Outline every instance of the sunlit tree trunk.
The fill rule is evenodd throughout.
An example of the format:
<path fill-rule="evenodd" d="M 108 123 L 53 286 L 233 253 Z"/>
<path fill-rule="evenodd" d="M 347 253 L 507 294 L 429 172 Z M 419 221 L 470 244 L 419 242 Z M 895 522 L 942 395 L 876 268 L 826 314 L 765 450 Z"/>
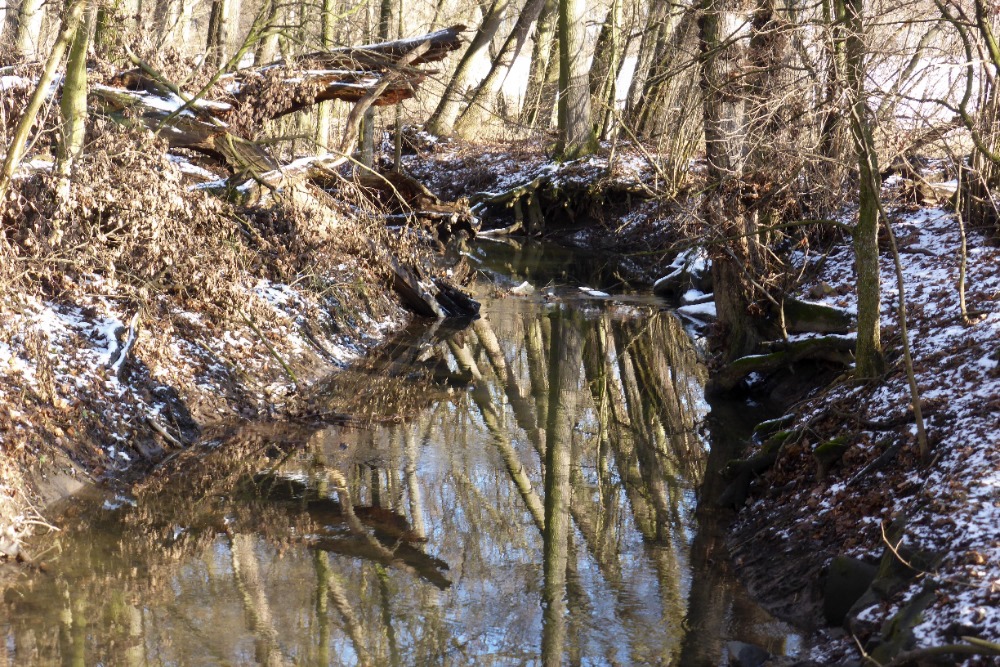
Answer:
<path fill-rule="evenodd" d="M 476 88 L 469 102 L 457 120 L 455 126 L 455 133 L 467 139 L 474 139 L 478 134 L 492 112 L 495 95 L 502 94 L 501 89 L 514 62 L 518 56 L 532 26 L 537 19 L 546 0 L 529 0 L 518 16 L 514 26 L 492 63 L 490 71 Z"/>
<path fill-rule="evenodd" d="M 76 31 L 68 58 L 60 105 L 62 120 L 62 139 L 59 145 L 59 172 L 68 176 L 73 162 L 82 152 L 85 138 L 87 114 L 87 55 L 88 51 L 91 13 L 86 6 L 87 0 L 83 0 L 85 4 L 84 13 L 88 20 L 81 21 Z"/>
<path fill-rule="evenodd" d="M 612 0 L 612 4 L 607 14 L 596 44 L 590 76 L 591 109 L 596 118 L 595 129 L 598 137 L 606 138 L 614 113 L 617 94 L 617 80 L 624 49 L 622 34 L 622 0 Z"/>
<path fill-rule="evenodd" d="M 673 31 L 673 4 L 668 0 L 650 0 L 644 18 L 640 23 L 643 29 L 639 49 L 636 55 L 637 59 L 626 100 L 626 117 L 635 126 L 647 105 L 643 98 L 648 97 L 646 89 L 651 85 L 650 79 L 655 76 L 653 71 L 657 63 L 662 63 L 666 58 L 665 47 L 669 36 Z"/>
<path fill-rule="evenodd" d="M 260 65 L 271 63 L 278 59 L 279 49 L 280 30 L 278 24 L 281 13 L 281 3 L 272 1 L 264 35 L 258 50 L 256 62 Z M 332 13 L 334 0 L 323 0 L 321 26 L 321 40 L 326 44 L 327 27 L 329 22 L 332 33 L 332 20 L 327 19 Z M 322 102 L 321 108 L 327 104 Z"/>
<path fill-rule="evenodd" d="M 454 125 L 461 108 L 465 90 L 469 86 L 476 62 L 481 55 L 487 51 L 509 5 L 509 0 L 494 0 L 485 14 L 481 25 L 469 46 L 463 55 L 434 112 L 425 126 L 430 133 L 443 136 L 450 135 L 454 129 Z"/>
<path fill-rule="evenodd" d="M 4 200 L 14 173 L 24 153 L 31 128 L 47 95 L 49 87 L 55 78 L 56 71 L 81 22 L 85 6 L 84 0 L 76 0 L 67 8 L 59 34 L 46 62 L 33 94 L 15 129 L 14 134 L 8 146 L 0 175 L 0 201 Z"/>
<path fill-rule="evenodd" d="M 316 143 L 325 150 L 330 146 L 330 136 L 333 107 L 332 101 L 319 103 L 317 110 Z M 335 17 L 335 0 L 323 0 L 322 4 L 321 27 L 321 44 L 324 49 L 331 49 L 334 45 Z M 276 12 L 278 3 L 274 3 L 272 13 Z"/>
<path fill-rule="evenodd" d="M 586 53 L 585 25 L 586 3 L 582 0 L 559 0 L 559 64 L 558 139 L 555 151 L 556 156 L 563 159 L 573 159 L 591 153 L 597 147 L 591 117 L 589 77 L 589 60 Z"/>
<path fill-rule="evenodd" d="M 359 130 L 359 162 L 366 167 L 373 167 L 375 147 L 374 143 L 375 113 L 373 106 L 369 106 L 364 113 Z M 392 13 L 392 0 L 380 0 L 376 37 L 378 41 L 385 41 L 389 39 Z"/>
<path fill-rule="evenodd" d="M 45 14 L 45 0 L 22 0 L 18 9 L 17 26 L 15 37 L 15 47 L 19 55 L 26 60 L 33 60 L 40 57 L 42 24 Z"/>
<path fill-rule="evenodd" d="M 654 57 L 647 67 L 640 92 L 630 95 L 629 117 L 632 121 L 635 133 L 642 138 L 660 137 L 673 126 L 676 113 L 671 107 L 676 105 L 677 87 L 689 85 L 690 78 L 681 63 L 684 56 L 683 44 L 689 33 L 694 14 L 692 10 L 681 10 L 670 4 L 659 10 L 660 29 L 657 38 Z"/>

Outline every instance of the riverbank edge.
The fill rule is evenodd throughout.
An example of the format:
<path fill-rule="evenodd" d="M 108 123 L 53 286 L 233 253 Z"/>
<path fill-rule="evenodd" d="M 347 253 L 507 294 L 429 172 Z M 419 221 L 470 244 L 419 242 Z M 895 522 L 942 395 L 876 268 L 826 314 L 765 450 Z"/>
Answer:
<path fill-rule="evenodd" d="M 369 284 L 362 299 L 340 302 L 338 310 L 331 310 L 322 295 L 304 289 L 257 279 L 246 300 L 254 303 L 253 321 L 214 320 L 201 314 L 191 326 L 156 342 L 157 352 L 149 355 L 153 335 L 143 329 L 129 330 L 127 314 L 104 310 L 98 319 L 79 318 L 79 331 L 117 329 L 119 347 L 128 336 L 137 339 L 122 366 L 113 368 L 101 363 L 108 341 L 81 335 L 58 342 L 63 357 L 97 359 L 90 367 L 80 368 L 74 378 L 108 390 L 70 398 L 56 394 L 46 405 L 35 395 L 16 405 L 8 403 L 5 410 L 16 414 L 2 441 L 22 454 L 4 470 L 3 547 L 8 560 L 31 560 L 31 555 L 20 551 L 21 543 L 37 525 L 46 526 L 50 509 L 71 496 L 96 487 L 125 487 L 151 473 L 160 460 L 201 443 L 202 435 L 235 423 L 268 421 L 299 415 L 311 391 L 374 350 L 391 334 L 403 328 L 413 317 L 397 303 L 389 287 Z M 43 312 L 70 314 L 94 307 L 93 294 L 80 293 L 75 300 L 64 295 L 58 304 L 42 304 Z M 352 258 L 340 257 L 346 274 Z M 78 420 L 81 414 L 88 416 L 82 427 Z M 54 366 L 61 361 L 52 357 L 47 362 Z"/>

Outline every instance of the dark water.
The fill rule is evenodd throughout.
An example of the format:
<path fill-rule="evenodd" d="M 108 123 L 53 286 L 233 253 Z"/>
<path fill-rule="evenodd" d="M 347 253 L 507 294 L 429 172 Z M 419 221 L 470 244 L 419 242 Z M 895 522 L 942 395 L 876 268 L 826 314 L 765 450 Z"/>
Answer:
<path fill-rule="evenodd" d="M 727 641 L 746 640 L 779 655 L 795 651 L 800 639 L 748 601 L 728 570 L 716 514 L 700 501 L 719 492 L 715 469 L 727 459 L 726 434 L 740 413 L 710 412 L 701 392 L 705 374 L 679 321 L 645 299 L 586 296 L 574 284 L 582 263 L 569 256 L 526 258 L 504 246 L 477 256 L 513 277 L 548 285 L 548 295 L 484 299 L 483 318 L 463 330 L 417 325 L 392 341 L 381 354 L 337 378 L 316 400 L 315 413 L 350 415 L 343 425 L 277 424 L 224 433 L 163 465 L 159 475 L 125 495 L 76 500 L 66 509 L 63 532 L 38 539 L 47 572 L 23 572 L 5 591 L 0 619 L 0 664 L 157 665 L 454 665 L 582 664 L 587 665 L 727 665 Z"/>

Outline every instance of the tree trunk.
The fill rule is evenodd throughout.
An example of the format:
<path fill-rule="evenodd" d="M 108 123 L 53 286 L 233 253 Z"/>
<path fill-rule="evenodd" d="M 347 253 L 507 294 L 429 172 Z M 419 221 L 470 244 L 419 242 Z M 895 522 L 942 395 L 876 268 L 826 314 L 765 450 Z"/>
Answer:
<path fill-rule="evenodd" d="M 591 119 L 589 75 L 589 62 L 584 51 L 586 43 L 584 22 L 587 4 L 582 0 L 559 0 L 559 63 L 558 140 L 555 153 L 561 159 L 573 159 L 593 152 L 597 146 Z"/>
<path fill-rule="evenodd" d="M 622 31 L 622 0 L 612 0 L 612 4 L 607 14 L 596 44 L 590 78 L 591 109 L 596 116 L 595 131 L 599 138 L 606 138 L 614 116 L 617 94 L 617 78 L 623 54 Z"/>
<path fill-rule="evenodd" d="M 93 39 L 94 50 L 100 55 L 107 57 L 111 52 L 116 40 L 121 38 L 112 24 L 120 9 L 122 0 L 113 0 L 98 3 Z M 187 17 L 190 18 L 190 12 Z"/>
<path fill-rule="evenodd" d="M 502 94 L 501 90 L 512 65 L 519 55 L 531 27 L 539 17 L 546 0 L 529 0 L 520 13 L 515 24 L 493 62 L 489 73 L 477 87 L 470 101 L 457 120 L 455 126 L 456 133 L 466 139 L 475 139 L 486 122 L 493 103 L 494 95 Z"/>
<path fill-rule="evenodd" d="M 870 125 L 865 86 L 865 61 L 866 51 L 863 21 L 863 0 L 837 0 L 838 15 L 845 27 L 846 76 L 849 96 L 851 133 L 859 165 L 860 183 L 860 201 L 859 218 L 853 234 L 858 301 L 858 327 L 856 357 L 856 375 L 861 378 L 873 378 L 881 375 L 884 368 L 880 337 L 880 281 L 878 248 L 879 202 L 881 181 L 876 151 Z"/>
<path fill-rule="evenodd" d="M 626 116 L 634 128 L 646 105 L 642 99 L 647 93 L 646 89 L 656 63 L 663 61 L 667 55 L 664 50 L 667 38 L 673 31 L 673 4 L 668 0 L 651 0 L 646 19 L 646 26 L 642 33 L 637 59 L 626 100 Z"/>
<path fill-rule="evenodd" d="M 255 64 L 261 65 L 273 62 L 278 59 L 280 34 L 278 25 L 281 6 L 279 2 L 272 2 L 266 25 L 265 32 L 259 47 Z M 328 26 L 332 42 L 332 13 L 334 9 L 334 0 L 323 0 L 321 23 L 321 45 L 326 48 L 333 44 L 327 44 Z"/>
<path fill-rule="evenodd" d="M 212 0 L 208 24 L 208 30 L 206 42 L 206 64 L 212 69 L 217 70 L 225 60 L 224 0 Z"/>
<path fill-rule="evenodd" d="M 558 13 L 558 0 L 546 0 L 537 22 L 527 88 L 520 115 L 521 123 L 533 129 L 537 126 L 540 121 L 545 121 L 541 129 L 548 129 L 550 123 L 557 89 L 558 59 L 553 57 L 557 42 L 555 32 Z"/>
<path fill-rule="evenodd" d="M 62 137 L 59 147 L 59 172 L 63 175 L 69 175 L 73 161 L 81 154 L 84 143 L 86 130 L 88 86 L 87 81 L 87 56 L 92 15 L 86 6 L 83 10 L 88 19 L 82 21 L 76 29 L 68 58 L 60 105 L 62 120 Z"/>
<path fill-rule="evenodd" d="M 42 23 L 45 15 L 45 0 L 22 0 L 18 12 L 15 40 L 15 47 L 19 55 L 26 60 L 35 60 L 40 57 Z"/>
<path fill-rule="evenodd" d="M 316 144 L 328 151 L 330 144 L 330 131 L 332 116 L 332 102 L 320 102 L 317 106 Z M 334 0 L 323 0 L 322 4 L 321 27 L 321 45 L 323 49 L 331 49 L 334 44 L 335 14 L 334 16 L 335 7 Z M 276 11 L 277 3 L 273 3 L 272 18 Z M 269 25 L 273 25 L 273 18 L 269 20 Z"/>
<path fill-rule="evenodd" d="M 746 18 L 737 13 L 734 0 L 705 0 L 699 21 L 704 128 L 709 178 L 709 189 L 703 204 L 703 215 L 713 237 L 719 241 L 711 246 L 712 271 L 717 315 L 725 340 L 724 358 L 731 360 L 753 351 L 760 340 L 752 280 L 761 270 L 761 257 L 756 247 L 756 219 L 746 208 L 742 191 L 745 161 L 745 100 L 740 89 L 739 74 L 745 67 L 746 53 L 741 40 L 734 39 L 734 33 Z"/>
<path fill-rule="evenodd" d="M 452 133 L 465 91 L 470 82 L 476 60 L 489 46 L 500 25 L 504 14 L 510 4 L 509 0 L 494 0 L 486 13 L 479 29 L 459 63 L 452 78 L 447 86 L 437 107 L 426 125 L 427 131 L 436 135 L 446 136 Z"/>

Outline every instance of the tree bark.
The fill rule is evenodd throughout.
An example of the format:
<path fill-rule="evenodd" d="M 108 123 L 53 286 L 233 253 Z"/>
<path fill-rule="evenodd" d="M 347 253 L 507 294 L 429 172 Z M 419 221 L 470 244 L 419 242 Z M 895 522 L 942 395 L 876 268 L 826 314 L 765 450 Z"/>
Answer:
<path fill-rule="evenodd" d="M 856 358 L 856 375 L 860 378 L 872 378 L 880 376 L 885 371 L 880 338 L 880 283 L 878 241 L 881 178 L 878 167 L 878 160 L 870 125 L 865 88 L 865 56 L 867 52 L 864 39 L 863 12 L 863 0 L 837 0 L 838 15 L 844 23 L 846 35 L 845 49 L 847 82 L 850 106 L 850 127 L 860 172 L 860 199 L 859 218 L 853 234 L 858 303 L 858 328 Z"/>
<path fill-rule="evenodd" d="M 459 63 L 436 109 L 426 124 L 427 131 L 435 135 L 446 136 L 452 134 L 465 90 L 471 79 L 473 66 L 478 58 L 489 46 L 500 25 L 504 14 L 510 4 L 509 0 L 494 0 L 486 14 L 479 29 Z"/>
<path fill-rule="evenodd" d="M 35 60 L 40 56 L 42 23 L 45 15 L 45 0 L 22 0 L 18 10 L 17 27 L 15 38 L 15 47 L 19 55 L 26 60 Z"/>
<path fill-rule="evenodd" d="M 60 105 L 62 120 L 62 136 L 59 146 L 59 170 L 62 175 L 69 175 L 73 161 L 81 154 L 84 143 L 86 130 L 88 85 L 87 80 L 87 56 L 91 23 L 89 10 L 85 3 L 83 11 L 87 19 L 81 21 L 76 30 L 68 58 Z"/>
<path fill-rule="evenodd" d="M 584 20 L 586 12 L 586 3 L 582 0 L 559 0 L 559 65 L 558 138 L 555 154 L 562 159 L 574 159 L 592 152 L 596 149 L 596 138 L 594 134 L 591 117 L 589 75 L 589 62 L 584 50 L 586 45 Z"/>
<path fill-rule="evenodd" d="M 473 139 L 478 136 L 492 109 L 494 95 L 500 93 L 504 81 L 526 40 L 531 27 L 538 18 L 546 0 L 528 0 L 510 33 L 493 61 L 489 72 L 476 88 L 469 102 L 456 121 L 455 132 L 464 139 Z"/>

